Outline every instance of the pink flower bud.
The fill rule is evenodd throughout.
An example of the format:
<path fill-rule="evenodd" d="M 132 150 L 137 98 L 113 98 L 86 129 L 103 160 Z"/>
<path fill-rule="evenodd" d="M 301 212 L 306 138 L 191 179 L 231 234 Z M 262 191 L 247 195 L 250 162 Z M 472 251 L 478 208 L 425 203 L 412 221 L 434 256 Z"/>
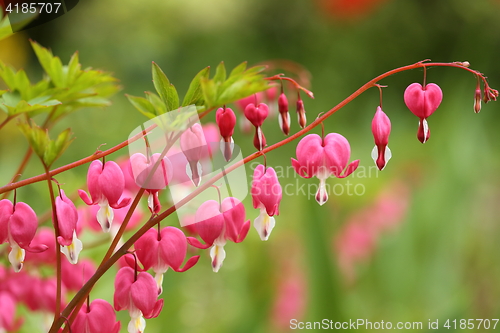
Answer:
<path fill-rule="evenodd" d="M 349 176 L 359 166 L 359 160 L 355 160 L 348 165 L 350 154 L 350 145 L 346 138 L 337 133 L 330 133 L 323 140 L 318 134 L 310 134 L 304 137 L 299 143 L 296 150 L 297 160 L 291 159 L 294 170 L 303 178 L 310 178 L 314 176 L 320 180 L 320 184 L 316 196 L 316 201 L 322 206 L 328 199 L 328 194 L 326 190 L 326 180 L 331 174 L 338 178 L 343 178 Z"/>
<path fill-rule="evenodd" d="M 100 299 L 96 299 L 91 302 L 89 306 L 85 305 L 81 308 L 71 328 L 72 333 L 119 333 L 121 325 L 119 321 L 117 323 L 115 312 L 112 307 L 107 301 Z"/>
<path fill-rule="evenodd" d="M 302 100 L 299 95 L 299 98 L 296 103 L 296 109 L 298 120 L 299 126 L 304 129 L 307 124 L 306 114 L 305 111 L 304 104 L 303 100 Z"/>
<path fill-rule="evenodd" d="M 443 97 L 441 89 L 437 84 L 431 83 L 424 86 L 418 83 L 413 83 L 407 87 L 404 93 L 404 99 L 405 103 L 411 112 L 420 118 L 417 136 L 420 142 L 425 143 L 430 137 L 430 131 L 426 120 L 439 106 Z"/>
<path fill-rule="evenodd" d="M 234 132 L 234 128 L 236 123 L 236 117 L 232 109 L 228 108 L 218 108 L 216 115 L 216 121 L 219 128 L 220 134 L 222 136 L 221 145 L 221 150 L 226 160 L 226 161 L 230 161 L 234 147 L 232 136 Z"/>
<path fill-rule="evenodd" d="M 290 116 L 288 110 L 288 101 L 285 94 L 281 93 L 278 99 L 278 108 L 280 115 L 278 116 L 279 124 L 281 129 L 285 135 L 288 135 L 290 131 Z"/>
<path fill-rule="evenodd" d="M 474 111 L 475 113 L 479 113 L 481 109 L 481 90 L 479 86 L 479 84 L 475 91 L 474 104 Z"/>
<path fill-rule="evenodd" d="M 9 254 L 9 260 L 17 273 L 22 269 L 25 256 L 25 250 L 32 252 L 41 252 L 49 248 L 45 245 L 30 246 L 37 229 L 38 223 L 36 215 L 32 208 L 24 202 L 17 202 L 14 206 L 10 200 L 4 199 L 0 201 L 0 244 L 7 242 L 10 244 L 11 250 Z"/>
<path fill-rule="evenodd" d="M 372 157 L 377 166 L 379 170 L 383 170 L 389 160 L 392 156 L 391 151 L 388 146 L 388 142 L 391 129 L 391 123 L 389 119 L 379 106 L 372 121 L 372 132 L 374 137 L 375 145 L 374 149 L 372 151 Z"/>

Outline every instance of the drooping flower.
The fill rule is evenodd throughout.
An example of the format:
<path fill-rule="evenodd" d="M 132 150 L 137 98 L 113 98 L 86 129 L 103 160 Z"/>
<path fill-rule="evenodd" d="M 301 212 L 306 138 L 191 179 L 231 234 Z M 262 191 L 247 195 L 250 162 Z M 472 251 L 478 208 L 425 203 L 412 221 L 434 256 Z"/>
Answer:
<path fill-rule="evenodd" d="M 81 190 L 78 191 L 81 198 L 87 205 L 99 205 L 100 208 L 97 214 L 97 219 L 101 226 L 104 232 L 108 232 L 113 221 L 114 215 L 113 209 L 121 208 L 129 204 L 130 198 L 123 199 L 119 202 L 121 196 L 124 190 L 125 182 L 123 174 L 118 164 L 112 161 L 108 161 L 103 164 L 100 160 L 95 160 L 90 164 L 87 176 L 87 184 L 91 199 L 90 199 L 85 191 Z"/>
<path fill-rule="evenodd" d="M 221 204 L 214 200 L 208 200 L 201 205 L 196 212 L 194 225 L 196 232 L 203 240 L 206 244 L 203 244 L 197 239 L 193 237 L 187 237 L 188 243 L 197 248 L 204 249 L 211 247 L 210 254 L 212 261 L 212 266 L 214 273 L 219 270 L 226 256 L 224 247 L 228 239 L 236 243 L 242 242 L 245 238 L 250 227 L 250 220 L 246 220 L 244 206 L 237 198 L 229 197 L 223 200 Z"/>
<path fill-rule="evenodd" d="M 157 213 L 161 210 L 161 205 L 158 198 L 158 192 L 166 187 L 172 178 L 173 174 L 173 170 L 172 165 L 168 158 L 164 157 L 158 164 L 154 172 L 152 172 L 157 162 L 161 155 L 157 153 L 148 158 L 141 153 L 135 153 L 130 158 L 130 166 L 136 182 L 139 186 L 144 187 L 149 194 L 148 201 L 148 206 L 152 213 Z"/>
<path fill-rule="evenodd" d="M 0 244 L 7 242 L 10 244 L 11 250 L 8 256 L 14 270 L 18 272 L 22 269 L 25 256 L 25 250 L 32 252 L 40 252 L 45 251 L 48 247 L 42 244 L 33 246 L 31 244 L 37 230 L 38 222 L 36 215 L 32 208 L 24 202 L 18 202 L 14 205 L 9 199 L 0 200 Z"/>
<path fill-rule="evenodd" d="M 201 181 L 202 173 L 202 168 L 200 161 L 203 151 L 207 149 L 207 144 L 203 130 L 202 126 L 198 123 L 196 123 L 184 131 L 180 137 L 180 145 L 183 152 L 185 156 L 188 161 L 188 166 L 186 170 L 190 178 L 195 186 L 199 186 Z"/>
<path fill-rule="evenodd" d="M 115 279 L 114 306 L 115 311 L 128 310 L 131 319 L 128 325 L 128 333 L 144 333 L 146 325 L 144 318 L 148 319 L 157 317 L 161 311 L 163 304 L 163 299 L 158 300 L 158 292 L 157 285 L 154 278 L 149 273 L 145 272 L 136 273 L 131 267 L 123 267 L 118 272 Z"/>
<path fill-rule="evenodd" d="M 420 142 L 424 143 L 430 138 L 430 131 L 428 126 L 427 119 L 439 106 L 443 97 L 441 89 L 437 84 L 431 83 L 423 86 L 418 83 L 413 83 L 407 87 L 404 93 L 404 99 L 405 103 L 411 112 L 419 118 L 419 128 L 417 133 L 417 137 Z"/>
<path fill-rule="evenodd" d="M 221 150 L 227 162 L 231 159 L 234 146 L 234 141 L 232 137 L 234 132 L 234 128 L 236 123 L 236 117 L 232 109 L 228 108 L 219 108 L 216 113 L 216 121 L 219 128 L 220 134 L 222 136 L 221 145 Z"/>
<path fill-rule="evenodd" d="M 275 225 L 275 220 L 274 215 L 279 215 L 279 205 L 282 198 L 282 189 L 277 177 L 275 170 L 271 167 L 267 168 L 263 165 L 258 165 L 254 171 L 253 180 L 251 190 L 254 208 L 260 209 L 260 214 L 254 221 L 254 226 L 263 241 L 267 240 L 271 232 Z"/>
<path fill-rule="evenodd" d="M 256 105 L 250 102 L 246 107 L 244 112 L 245 116 L 252 124 L 255 128 L 255 133 L 253 143 L 255 148 L 260 151 L 266 146 L 266 140 L 263 132 L 261 127 L 264 121 L 267 117 L 269 113 L 269 107 L 264 103 L 260 103 Z"/>
<path fill-rule="evenodd" d="M 76 231 L 78 219 L 78 213 L 74 204 L 65 194 L 63 190 L 60 190 L 60 195 L 55 199 L 56 213 L 58 222 L 59 234 L 60 234 L 57 238 L 58 242 L 61 247 L 60 249 L 62 253 L 64 253 L 70 263 L 76 264 L 78 261 L 79 254 L 83 248 L 83 244 L 77 237 Z"/>
<path fill-rule="evenodd" d="M 71 331 L 74 333 L 118 333 L 121 327 L 121 323 L 116 321 L 116 315 L 111 304 L 104 300 L 100 299 L 96 299 L 87 306 L 87 305 L 82 306 L 71 327 Z"/>
<path fill-rule="evenodd" d="M 359 160 L 355 160 L 348 165 L 350 154 L 350 145 L 346 138 L 337 133 L 331 133 L 323 138 L 316 134 L 309 134 L 302 139 L 297 146 L 296 150 L 297 160 L 291 159 L 293 168 L 301 177 L 306 178 L 317 177 L 320 181 L 319 187 L 315 197 L 317 202 L 322 206 L 328 199 L 328 194 L 326 188 L 326 180 L 331 174 L 338 178 L 343 178 L 349 176 L 359 166 Z"/>
<path fill-rule="evenodd" d="M 193 256 L 187 261 L 183 268 L 180 267 L 185 260 L 187 249 L 187 239 L 183 232 L 177 228 L 169 226 L 162 229 L 160 232 L 154 229 L 149 230 L 135 242 L 134 247 L 138 258 L 143 265 L 145 270 L 152 268 L 155 273 L 155 278 L 158 289 L 158 294 L 161 294 L 162 288 L 163 274 L 170 268 L 177 272 L 183 272 L 189 269 L 197 263 L 199 256 Z"/>
<path fill-rule="evenodd" d="M 383 170 L 388 162 L 392 156 L 391 151 L 388 146 L 388 142 L 391 129 L 391 124 L 390 120 L 387 116 L 382 110 L 380 106 L 378 106 L 375 115 L 372 121 L 372 131 L 374 138 L 375 146 L 372 151 L 371 155 L 379 170 Z"/>
<path fill-rule="evenodd" d="M 278 110 L 280 114 L 278 117 L 280 127 L 282 131 L 285 135 L 288 135 L 290 131 L 290 115 L 288 111 L 288 101 L 286 96 L 283 92 L 279 95 L 278 100 Z"/>
<path fill-rule="evenodd" d="M 304 103 L 299 94 L 296 104 L 296 109 L 298 120 L 299 126 L 304 129 L 307 123 L 306 115 L 304 105 Z"/>

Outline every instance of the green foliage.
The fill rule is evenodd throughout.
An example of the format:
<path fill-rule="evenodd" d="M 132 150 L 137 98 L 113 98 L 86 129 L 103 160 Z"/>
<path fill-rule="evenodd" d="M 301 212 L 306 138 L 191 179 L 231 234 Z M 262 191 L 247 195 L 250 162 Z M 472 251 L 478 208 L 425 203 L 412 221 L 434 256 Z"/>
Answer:
<path fill-rule="evenodd" d="M 37 17 L 38 13 L 24 13 L 20 15 L 3 16 L 3 12 L 4 11 L 0 10 L 0 40 L 10 37 L 13 33 L 13 28 L 17 31 L 26 25 L 30 22 Z"/>
<path fill-rule="evenodd" d="M 268 82 L 264 78 L 263 71 L 266 67 L 262 66 L 247 68 L 246 62 L 239 65 L 232 70 L 228 78 L 224 63 L 222 61 L 217 67 L 213 78 L 209 79 L 210 67 L 203 68 L 192 80 L 182 102 L 181 106 L 195 105 L 199 111 L 201 111 L 231 103 L 251 95 L 269 88 Z M 151 119 L 171 111 L 179 108 L 179 97 L 176 89 L 158 65 L 153 62 L 152 70 L 154 87 L 160 97 L 150 92 L 146 92 L 146 98 L 127 95 L 127 97 L 133 106 L 140 112 L 147 117 Z"/>
<path fill-rule="evenodd" d="M 43 79 L 33 85 L 24 70 L 16 71 L 13 67 L 0 63 L 0 77 L 6 84 L 10 91 L 0 94 L 0 108 L 11 117 L 27 112 L 29 118 L 41 113 L 50 113 L 50 121 L 54 122 L 63 116 L 84 107 L 103 107 L 111 104 L 107 98 L 117 92 L 120 88 L 116 83 L 116 79 L 109 74 L 98 70 L 86 69 L 82 70 L 78 57 L 78 53 L 73 54 L 67 66 L 63 65 L 60 59 L 52 55 L 51 51 L 32 41 L 33 48 L 46 74 Z"/>
<path fill-rule="evenodd" d="M 34 152 L 38 155 L 44 165 L 49 168 L 53 163 L 66 149 L 73 140 L 71 137 L 71 133 L 69 128 L 60 133 L 55 140 L 50 139 L 49 134 L 47 129 L 43 129 L 32 122 L 32 124 L 22 123 L 18 125 L 21 131 L 25 136 Z"/>

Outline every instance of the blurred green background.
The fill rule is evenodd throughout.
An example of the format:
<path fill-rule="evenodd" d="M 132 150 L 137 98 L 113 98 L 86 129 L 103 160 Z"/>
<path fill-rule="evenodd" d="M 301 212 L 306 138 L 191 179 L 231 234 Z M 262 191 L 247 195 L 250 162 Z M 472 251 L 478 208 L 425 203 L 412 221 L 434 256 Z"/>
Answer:
<path fill-rule="evenodd" d="M 147 321 L 147 332 L 267 332 L 290 331 L 288 321 L 294 318 L 300 321 L 366 319 L 373 322 L 423 322 L 425 332 L 428 320 L 500 318 L 500 241 L 500 204 L 499 104 L 489 102 L 478 115 L 473 113 L 474 75 L 455 68 L 432 68 L 427 73 L 428 82 L 440 84 L 444 97 L 441 106 L 428 120 L 433 136 L 424 146 L 416 138 L 418 119 L 404 106 L 403 91 L 411 82 L 422 82 L 422 70 L 402 73 L 379 82 L 385 84 L 383 106 L 392 123 L 391 146 L 393 157 L 384 171 L 367 177 L 357 173 L 345 180 L 330 179 L 330 184 L 361 184 L 364 195 L 330 195 L 329 202 L 320 208 L 313 196 L 289 195 L 283 198 L 276 226 L 268 242 L 261 242 L 253 227 L 245 243 L 226 245 L 227 257 L 219 274 L 212 273 L 206 252 L 195 267 L 186 273 L 167 272 L 164 283 L 165 307 L 160 317 Z M 180 1 L 82 0 L 71 12 L 56 20 L 10 37 L 0 43 L 0 57 L 18 68 L 24 67 L 35 81 L 42 73 L 29 46 L 29 37 L 49 48 L 66 63 L 73 52 L 78 49 L 82 65 L 107 70 L 120 79 L 123 90 L 113 98 L 113 105 L 105 109 L 84 109 L 64 119 L 57 128 L 72 127 L 76 140 L 55 167 L 89 156 L 104 142 L 109 147 L 125 140 L 131 131 L 146 120 L 128 102 L 123 93 L 142 96 L 144 90 L 154 90 L 151 80 L 151 61 L 157 62 L 180 92 L 184 92 L 193 76 L 203 67 L 224 61 L 229 69 L 246 60 L 252 65 L 270 59 L 288 59 L 301 64 L 311 72 L 314 101 L 304 97 L 309 122 L 341 101 L 365 82 L 390 69 L 428 59 L 445 62 L 470 61 L 471 67 L 486 74 L 493 89 L 500 87 L 500 0 L 384 0 L 325 0 L 311 1 L 289 0 L 188 0 Z M 350 141 L 353 159 L 360 159 L 365 170 L 373 165 L 370 155 L 373 144 L 370 123 L 379 102 L 378 91 L 372 88 L 325 122 L 325 131 L 341 133 Z M 354 271 L 350 277 L 338 264 L 335 241 L 350 222 L 368 226 L 369 215 L 378 214 L 389 221 L 393 210 L 373 212 L 381 193 L 396 193 L 396 207 L 407 205 L 390 232 L 366 233 L 372 240 L 354 237 L 351 247 L 363 253 L 353 259 Z M 22 158 L 28 144 L 12 123 L 0 132 L 0 179 L 6 184 Z M 45 186 L 37 184 L 20 190 L 19 195 L 41 213 L 48 203 Z M 267 156 L 268 166 L 287 167 L 295 156 L 296 141 Z M 72 191 L 83 185 L 87 167 L 82 166 L 57 178 Z M 112 300 L 112 274 L 108 274 L 91 295 Z M 269 144 L 284 138 L 274 117 L 263 126 Z M 247 154 L 253 152 L 250 137 L 236 130 L 235 140 Z M 281 179 L 282 185 L 311 184 L 318 181 L 299 179 L 292 173 Z M 29 316 L 21 332 L 36 332 L 38 316 Z M 23 179 L 43 171 L 34 158 Z M 258 214 L 247 197 L 247 217 L 253 220 Z M 122 332 L 126 332 L 127 313 L 120 313 Z M 292 131 L 299 130 L 292 108 Z M 394 190 L 394 183 L 403 188 L 405 196 Z M 175 217 L 167 221 L 177 226 Z"/>

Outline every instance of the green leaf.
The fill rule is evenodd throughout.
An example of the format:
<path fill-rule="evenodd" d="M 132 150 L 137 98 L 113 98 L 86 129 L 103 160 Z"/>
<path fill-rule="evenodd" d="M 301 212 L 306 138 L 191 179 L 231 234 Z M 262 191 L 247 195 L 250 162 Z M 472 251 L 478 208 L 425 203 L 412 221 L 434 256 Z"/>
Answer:
<path fill-rule="evenodd" d="M 51 111 L 50 107 L 53 106 L 61 104 L 59 101 L 55 100 L 50 100 L 40 103 L 35 104 L 31 104 L 27 101 L 21 100 L 15 106 L 11 106 L 4 103 L 4 105 L 6 108 L 9 116 L 13 116 L 22 113 L 32 112 L 42 110 L 49 108 Z"/>
<path fill-rule="evenodd" d="M 53 82 L 56 87 L 64 87 L 63 66 L 61 61 L 59 57 L 55 57 L 50 50 L 41 46 L 37 43 L 31 40 L 31 44 L 38 59 L 44 70 L 49 76 Z"/>
<path fill-rule="evenodd" d="M 156 111 L 154 107 L 150 101 L 144 98 L 128 95 L 126 95 L 126 96 L 132 105 L 140 112 L 147 117 L 151 119 L 155 117 L 156 117 Z"/>
<path fill-rule="evenodd" d="M 168 111 L 176 109 L 179 107 L 179 99 L 178 94 L 175 88 L 169 81 L 165 74 L 157 64 L 153 62 L 152 69 L 153 82 L 156 90 L 164 102 L 166 106 L 166 110 Z"/>
<path fill-rule="evenodd" d="M 240 64 L 233 69 L 230 74 L 230 77 L 235 76 L 245 71 L 245 70 L 247 66 L 247 62 L 245 61 Z"/>
<path fill-rule="evenodd" d="M 207 79 L 202 79 L 200 83 L 202 88 L 204 100 L 207 107 L 208 108 L 216 106 L 217 94 L 217 89 L 213 80 Z"/>
<path fill-rule="evenodd" d="M 203 93 L 201 87 L 200 80 L 209 77 L 210 67 L 206 67 L 199 72 L 193 79 L 191 82 L 187 92 L 182 103 L 182 106 L 187 106 L 192 104 L 197 105 L 203 103 Z"/>
<path fill-rule="evenodd" d="M 32 122 L 32 124 L 22 123 L 18 125 L 21 131 L 27 139 L 31 147 L 47 168 L 51 166 L 56 159 L 63 153 L 72 141 L 70 129 L 65 130 L 59 134 L 56 140 L 51 140 L 47 129 L 43 129 Z"/>
<path fill-rule="evenodd" d="M 147 91 L 145 92 L 147 100 L 152 104 L 155 110 L 156 115 L 161 115 L 166 113 L 167 112 L 165 104 L 162 99 L 155 94 Z"/>
<path fill-rule="evenodd" d="M 216 84 L 223 83 L 226 79 L 226 71 L 223 60 L 217 67 L 216 70 L 213 80 Z"/>

